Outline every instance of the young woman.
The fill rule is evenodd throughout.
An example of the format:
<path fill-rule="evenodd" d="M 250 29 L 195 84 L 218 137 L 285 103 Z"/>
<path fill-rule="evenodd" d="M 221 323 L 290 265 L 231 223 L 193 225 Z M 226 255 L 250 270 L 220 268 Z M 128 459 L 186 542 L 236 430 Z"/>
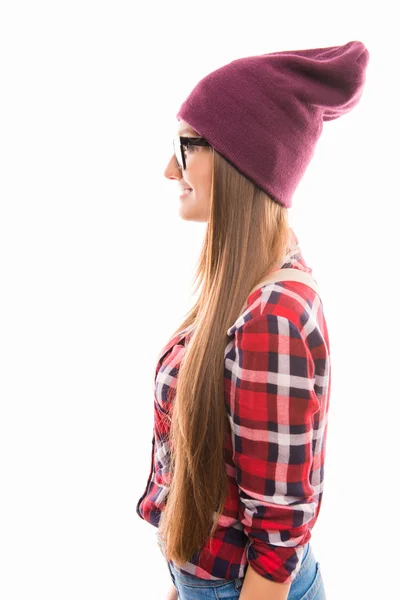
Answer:
<path fill-rule="evenodd" d="M 326 596 L 320 565 L 313 554 L 310 539 L 322 502 L 331 375 L 329 338 L 321 297 L 287 217 L 294 191 L 312 157 L 324 121 L 334 119 L 354 108 L 361 96 L 369 54 L 362 42 L 354 41 L 341 46 L 267 54 L 235 60 L 201 79 L 179 110 L 173 153 L 164 174 L 177 183 L 181 201 L 181 218 L 208 223 L 196 275 L 198 298 L 159 356 L 155 372 L 154 423 L 151 464 L 147 486 L 136 507 L 137 514 L 158 528 L 158 543 L 168 565 L 173 585 L 167 599 L 196 600 L 267 600 L 323 600 Z"/>

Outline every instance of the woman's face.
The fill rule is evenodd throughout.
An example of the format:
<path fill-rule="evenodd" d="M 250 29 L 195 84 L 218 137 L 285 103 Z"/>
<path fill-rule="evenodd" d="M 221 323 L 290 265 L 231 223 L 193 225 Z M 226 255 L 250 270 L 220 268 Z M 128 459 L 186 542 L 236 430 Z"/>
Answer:
<path fill-rule="evenodd" d="M 181 195 L 185 188 L 191 189 L 179 200 L 180 204 L 180 215 L 183 219 L 195 221 L 208 222 L 210 210 L 211 202 L 212 160 L 212 151 L 210 147 L 194 146 L 193 149 L 185 149 L 186 169 L 181 171 L 177 165 L 175 155 L 172 155 L 164 172 L 164 176 L 169 179 L 173 179 L 177 181 L 177 197 Z M 189 124 L 180 119 L 177 129 L 176 135 L 190 137 L 201 137 L 199 133 L 192 129 Z"/>

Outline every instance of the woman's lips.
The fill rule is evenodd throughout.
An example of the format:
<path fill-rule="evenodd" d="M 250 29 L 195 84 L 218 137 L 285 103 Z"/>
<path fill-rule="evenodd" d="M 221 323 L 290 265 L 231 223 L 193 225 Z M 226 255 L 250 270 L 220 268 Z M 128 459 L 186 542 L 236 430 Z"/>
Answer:
<path fill-rule="evenodd" d="M 191 188 L 187 188 L 183 190 L 179 197 L 181 199 L 183 198 L 191 192 L 192 190 Z"/>

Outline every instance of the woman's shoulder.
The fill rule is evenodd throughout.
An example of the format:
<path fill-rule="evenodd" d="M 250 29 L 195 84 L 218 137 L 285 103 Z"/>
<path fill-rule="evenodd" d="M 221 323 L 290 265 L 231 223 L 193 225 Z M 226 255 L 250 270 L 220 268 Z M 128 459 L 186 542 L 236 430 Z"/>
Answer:
<path fill-rule="evenodd" d="M 250 328 L 265 320 L 270 316 L 283 317 L 287 319 L 300 329 L 311 319 L 318 320 L 323 312 L 322 302 L 317 290 L 303 281 L 289 280 L 273 281 L 265 283 L 249 294 L 245 308 L 228 331 L 228 335 L 232 335 L 239 329 Z M 292 266 L 288 268 L 301 270 L 311 276 L 312 270 L 307 267 Z"/>

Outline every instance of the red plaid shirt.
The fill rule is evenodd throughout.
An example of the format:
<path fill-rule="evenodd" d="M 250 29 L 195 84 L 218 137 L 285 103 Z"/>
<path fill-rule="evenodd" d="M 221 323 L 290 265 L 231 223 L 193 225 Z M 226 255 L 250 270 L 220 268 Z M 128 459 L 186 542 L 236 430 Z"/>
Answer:
<path fill-rule="evenodd" d="M 225 439 L 226 468 L 229 481 L 228 496 L 214 536 L 183 567 L 173 566 L 184 573 L 207 579 L 232 579 L 244 577 L 248 563 L 261 575 L 278 583 L 291 582 L 299 571 L 302 556 L 319 513 L 323 493 L 324 469 L 331 372 L 328 332 L 320 298 L 315 291 L 301 282 L 284 281 L 265 285 L 249 295 L 246 309 L 227 332 L 231 339 L 225 350 L 225 402 L 231 428 Z M 158 528 L 170 481 L 167 415 L 171 414 L 179 367 L 190 334 L 184 331 L 170 339 L 160 354 L 156 368 L 154 384 L 154 433 L 152 442 L 151 467 L 145 491 L 137 503 L 136 512 L 142 518 Z M 305 263 L 298 245 L 286 257 L 280 268 L 297 268 L 312 273 Z"/>

